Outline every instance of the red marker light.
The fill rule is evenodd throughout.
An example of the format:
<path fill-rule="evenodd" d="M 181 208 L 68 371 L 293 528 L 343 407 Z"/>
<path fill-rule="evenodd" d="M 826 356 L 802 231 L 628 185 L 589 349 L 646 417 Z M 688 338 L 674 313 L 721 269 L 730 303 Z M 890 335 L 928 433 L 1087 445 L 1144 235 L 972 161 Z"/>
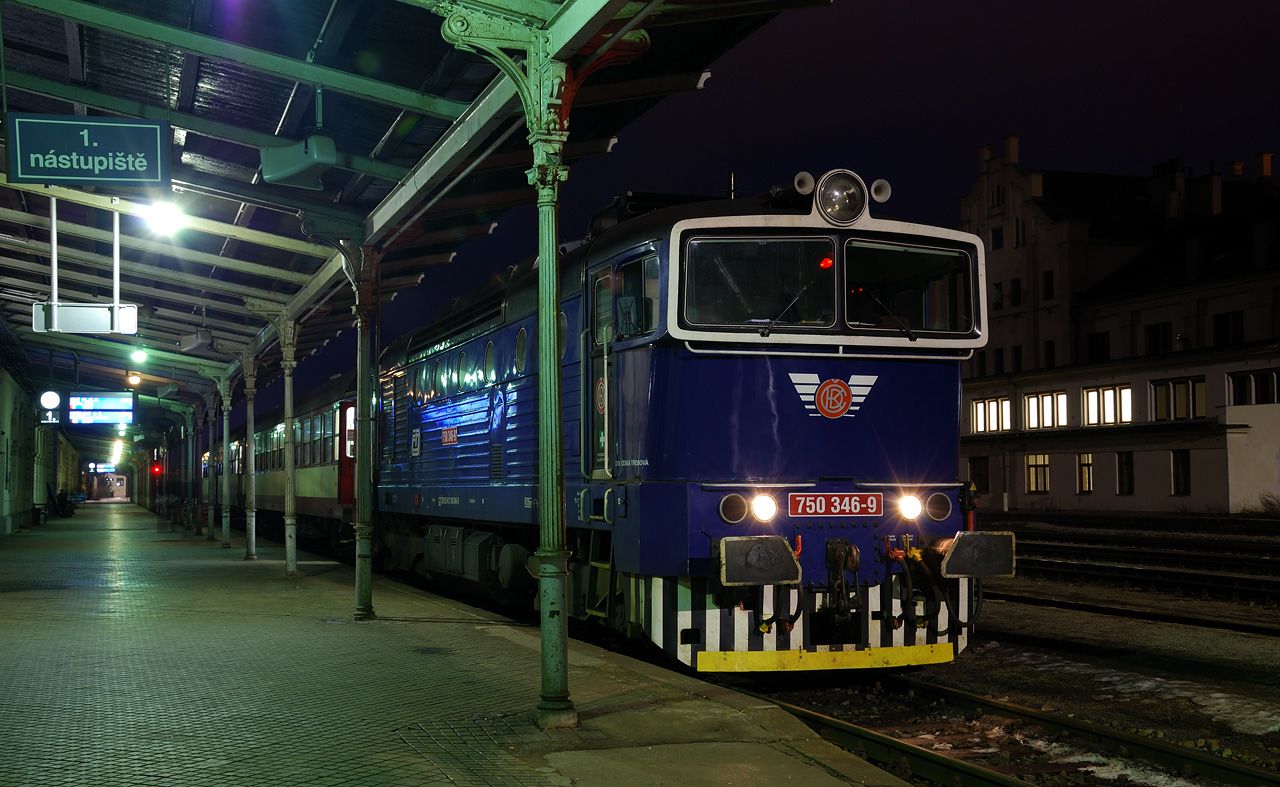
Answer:
<path fill-rule="evenodd" d="M 154 464 L 151 469 L 152 473 L 155 475 L 159 475 L 162 473 L 163 469 L 162 465 L 158 464 Z"/>
<path fill-rule="evenodd" d="M 833 267 L 834 263 L 832 259 L 828 257 L 821 259 L 819 267 L 822 269 L 828 269 Z"/>

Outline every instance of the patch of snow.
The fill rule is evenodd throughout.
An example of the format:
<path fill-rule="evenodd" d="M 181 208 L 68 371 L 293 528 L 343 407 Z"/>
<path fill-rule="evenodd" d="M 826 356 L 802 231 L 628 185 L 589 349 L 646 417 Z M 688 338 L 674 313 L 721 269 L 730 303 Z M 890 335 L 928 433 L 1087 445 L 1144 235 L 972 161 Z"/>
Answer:
<path fill-rule="evenodd" d="M 1052 672 L 1058 675 L 1074 675 L 1093 680 L 1106 689 L 1106 693 L 1097 694 L 1095 699 L 1106 700 L 1117 696 L 1134 701 L 1147 701 L 1135 695 L 1149 694 L 1164 699 L 1176 697 L 1188 700 L 1212 718 L 1243 734 L 1262 735 L 1280 732 L 1280 706 L 1260 700 L 1210 689 L 1192 681 L 1164 679 L 1088 665 L 1051 656 L 1023 652 L 1010 657 L 1010 661 L 1021 662 L 1038 671 Z"/>

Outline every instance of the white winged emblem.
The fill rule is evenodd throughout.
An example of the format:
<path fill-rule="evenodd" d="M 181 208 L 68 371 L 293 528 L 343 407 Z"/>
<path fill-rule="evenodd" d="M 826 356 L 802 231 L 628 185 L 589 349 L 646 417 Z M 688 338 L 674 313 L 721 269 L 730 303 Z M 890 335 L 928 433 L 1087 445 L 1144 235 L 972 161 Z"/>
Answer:
<path fill-rule="evenodd" d="M 822 381 L 817 374 L 807 373 L 790 373 L 789 377 L 810 416 L 836 419 L 845 417 L 853 418 L 879 378 L 873 375 L 852 375 L 846 380 L 835 378 Z"/>

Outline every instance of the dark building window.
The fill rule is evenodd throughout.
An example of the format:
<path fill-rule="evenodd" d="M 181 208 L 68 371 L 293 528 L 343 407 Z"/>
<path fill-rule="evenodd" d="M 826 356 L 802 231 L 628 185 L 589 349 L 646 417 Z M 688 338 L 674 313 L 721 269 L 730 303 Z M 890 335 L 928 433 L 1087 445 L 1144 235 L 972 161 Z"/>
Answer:
<path fill-rule="evenodd" d="M 986 350 L 979 350 L 975 356 L 975 375 L 980 377 L 986 375 Z"/>
<path fill-rule="evenodd" d="M 1016 345 L 1011 348 L 1011 371 L 1017 373 L 1022 371 L 1022 348 L 1020 345 Z"/>
<path fill-rule="evenodd" d="M 989 457 L 982 456 L 969 458 L 969 479 L 974 486 L 976 494 L 986 494 L 990 492 Z"/>
<path fill-rule="evenodd" d="M 1054 340 L 1045 340 L 1043 348 L 1043 364 L 1045 368 L 1051 369 L 1055 367 L 1056 363 L 1055 355 L 1056 349 Z"/>
<path fill-rule="evenodd" d="M 1171 321 L 1145 325 L 1144 331 L 1145 336 L 1144 345 L 1145 351 L 1147 355 L 1167 353 L 1173 351 L 1173 333 Z"/>
<path fill-rule="evenodd" d="M 1054 298 L 1054 274 L 1052 270 L 1043 271 L 1042 278 L 1042 295 L 1043 299 L 1048 300 Z"/>
<path fill-rule="evenodd" d="M 1185 496 L 1191 494 L 1191 478 L 1190 455 L 1189 449 L 1173 449 L 1171 453 L 1172 475 L 1172 495 Z"/>
<path fill-rule="evenodd" d="M 1024 246 L 1026 242 L 1025 233 L 1025 222 L 1019 218 L 1015 218 L 1014 223 L 1014 248 L 1020 248 Z"/>
<path fill-rule="evenodd" d="M 993 285 L 992 309 L 999 309 L 1003 307 L 1003 283 L 998 282 Z"/>
<path fill-rule="evenodd" d="M 1272 369 L 1255 370 L 1229 374 L 1229 405 L 1273 404 L 1277 402 L 1277 375 L 1280 374 L 1280 369 Z"/>
<path fill-rule="evenodd" d="M 1240 344 L 1244 342 L 1243 329 L 1243 311 L 1236 311 L 1213 315 L 1213 343 L 1215 347 L 1225 347 Z"/>
<path fill-rule="evenodd" d="M 1018 306 L 1021 302 L 1021 282 L 1020 278 L 1014 278 L 1010 283 L 1010 306 Z"/>
<path fill-rule="evenodd" d="M 1037 494 L 1049 493 L 1049 456 L 1045 454 L 1027 454 L 1026 459 L 1026 493 Z"/>
<path fill-rule="evenodd" d="M 1082 453 L 1077 455 L 1077 494 L 1091 494 L 1093 491 L 1093 457 L 1091 453 Z"/>
<path fill-rule="evenodd" d="M 1100 363 L 1109 361 L 1111 359 L 1110 350 L 1110 341 L 1109 332 L 1100 332 L 1087 335 L 1087 363 Z"/>
<path fill-rule="evenodd" d="M 1134 495 L 1134 457 L 1132 452 L 1116 452 L 1116 461 L 1117 474 L 1116 479 L 1116 495 Z"/>
<path fill-rule="evenodd" d="M 1185 378 L 1181 379 L 1151 381 L 1152 405 L 1152 420 L 1158 421 L 1171 420 L 1180 420 L 1206 417 L 1206 391 L 1204 378 Z"/>
<path fill-rule="evenodd" d="M 990 244 L 993 251 L 1002 249 L 1004 245 L 1004 238 L 1003 227 L 993 227 L 990 231 Z"/>
<path fill-rule="evenodd" d="M 998 375 L 1005 373 L 1004 362 L 1003 348 L 998 348 L 993 351 L 993 373 Z"/>

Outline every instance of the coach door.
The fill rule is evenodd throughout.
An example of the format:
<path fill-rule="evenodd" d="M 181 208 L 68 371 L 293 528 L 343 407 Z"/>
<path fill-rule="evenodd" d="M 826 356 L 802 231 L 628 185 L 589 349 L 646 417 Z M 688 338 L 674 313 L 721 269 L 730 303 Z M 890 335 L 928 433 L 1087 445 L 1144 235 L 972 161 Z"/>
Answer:
<path fill-rule="evenodd" d="M 613 308 L 613 275 L 611 269 L 604 269 L 589 275 L 590 326 L 583 339 L 590 373 L 583 391 L 586 414 L 584 421 L 589 421 L 587 432 L 589 442 L 585 454 L 588 464 L 588 474 L 593 479 L 611 479 L 612 462 L 611 447 L 613 437 L 610 433 L 610 412 L 614 397 L 611 390 L 610 365 L 614 331 Z"/>

